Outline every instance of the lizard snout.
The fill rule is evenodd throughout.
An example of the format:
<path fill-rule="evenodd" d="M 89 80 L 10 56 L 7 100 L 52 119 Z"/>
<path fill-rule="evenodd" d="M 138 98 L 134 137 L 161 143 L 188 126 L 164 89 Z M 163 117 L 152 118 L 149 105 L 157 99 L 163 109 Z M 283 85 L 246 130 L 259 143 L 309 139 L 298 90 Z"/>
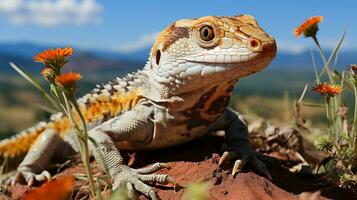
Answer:
<path fill-rule="evenodd" d="M 272 57 L 275 57 L 277 49 L 276 43 L 274 39 L 269 38 L 269 40 L 263 41 L 263 42 L 253 37 L 248 40 L 248 46 L 247 44 L 248 49 L 252 51 L 253 52 L 265 54 L 271 54 Z"/>
<path fill-rule="evenodd" d="M 276 56 L 277 48 L 277 47 L 276 43 L 274 39 L 270 40 L 272 41 L 267 41 L 262 43 L 260 50 L 261 53 L 268 55 L 273 58 Z"/>

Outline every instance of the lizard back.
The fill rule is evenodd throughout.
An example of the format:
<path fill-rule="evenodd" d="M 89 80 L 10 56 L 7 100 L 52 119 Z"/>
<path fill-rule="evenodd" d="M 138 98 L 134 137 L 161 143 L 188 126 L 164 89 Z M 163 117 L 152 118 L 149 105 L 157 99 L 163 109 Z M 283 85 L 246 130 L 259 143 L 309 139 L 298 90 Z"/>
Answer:
<path fill-rule="evenodd" d="M 136 73 L 128 74 L 122 78 L 117 78 L 106 84 L 99 84 L 89 93 L 78 99 L 79 106 L 89 128 L 93 127 L 130 109 L 133 108 L 142 97 L 140 87 L 145 80 L 145 75 L 140 71 L 134 72 Z M 49 121 L 45 122 L 43 121 L 38 123 L 34 126 L 23 131 L 10 138 L 0 141 L 0 156 L 12 158 L 27 152 L 38 136 L 44 131 L 48 129 L 52 129 L 62 137 L 63 137 L 72 132 L 70 120 L 62 113 L 57 113 L 52 115 Z M 75 120 L 79 120 L 78 116 L 74 115 Z"/>

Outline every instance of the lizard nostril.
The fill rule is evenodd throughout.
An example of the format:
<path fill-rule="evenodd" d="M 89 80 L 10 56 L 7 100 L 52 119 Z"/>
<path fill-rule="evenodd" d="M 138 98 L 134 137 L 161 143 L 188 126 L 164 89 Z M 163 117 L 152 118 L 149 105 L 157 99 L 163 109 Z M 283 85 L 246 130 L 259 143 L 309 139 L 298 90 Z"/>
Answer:
<path fill-rule="evenodd" d="M 258 40 L 254 38 L 250 38 L 248 44 L 248 48 L 255 52 L 255 51 L 259 51 L 261 47 L 261 42 Z"/>
<path fill-rule="evenodd" d="M 161 53 L 160 50 L 157 50 L 156 55 L 156 64 L 159 65 L 161 57 Z"/>
<path fill-rule="evenodd" d="M 253 40 L 250 41 L 250 46 L 254 48 L 255 48 L 259 45 L 257 41 L 253 39 Z"/>

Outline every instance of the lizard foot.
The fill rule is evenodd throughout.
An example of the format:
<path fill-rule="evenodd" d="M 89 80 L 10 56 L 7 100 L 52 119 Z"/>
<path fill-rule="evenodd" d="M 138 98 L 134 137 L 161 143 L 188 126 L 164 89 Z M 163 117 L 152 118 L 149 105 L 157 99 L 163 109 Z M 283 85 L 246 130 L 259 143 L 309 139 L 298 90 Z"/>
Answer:
<path fill-rule="evenodd" d="M 153 188 L 145 184 L 148 182 L 152 182 L 162 184 L 167 184 L 169 183 L 176 184 L 175 180 L 169 176 L 165 174 L 150 174 L 163 168 L 168 168 L 167 164 L 156 163 L 153 165 L 148 167 L 137 169 L 133 169 L 129 167 L 125 166 L 125 168 L 120 172 L 116 174 L 113 178 L 114 183 L 113 185 L 113 189 L 117 189 L 120 185 L 125 184 L 128 192 L 128 196 L 133 199 L 136 196 L 134 191 L 138 191 L 154 200 L 158 200 L 156 193 Z"/>
<path fill-rule="evenodd" d="M 220 167 L 224 162 L 232 160 L 236 160 L 233 167 L 232 171 L 232 175 L 235 177 L 238 172 L 248 163 L 250 163 L 259 173 L 263 174 L 270 180 L 272 180 L 272 177 L 269 172 L 266 166 L 262 161 L 257 158 L 258 157 L 258 153 L 251 150 L 247 150 L 241 149 L 242 150 L 234 151 L 225 151 L 221 157 L 219 161 L 218 166 Z"/>
<path fill-rule="evenodd" d="M 24 183 L 30 186 L 34 185 L 36 183 L 40 183 L 45 182 L 51 179 L 51 176 L 49 172 L 45 170 L 43 171 L 39 174 L 34 173 L 33 171 L 28 168 L 21 168 L 23 169 L 18 169 L 16 173 L 13 177 L 9 179 L 8 184 L 15 185 L 16 183 L 20 183 L 22 184 Z"/>

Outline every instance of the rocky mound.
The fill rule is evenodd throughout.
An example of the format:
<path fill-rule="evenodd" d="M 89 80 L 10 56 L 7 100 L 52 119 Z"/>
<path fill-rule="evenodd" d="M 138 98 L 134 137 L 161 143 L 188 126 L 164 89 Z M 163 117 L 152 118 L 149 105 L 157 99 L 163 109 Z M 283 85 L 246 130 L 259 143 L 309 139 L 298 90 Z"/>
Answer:
<path fill-rule="evenodd" d="M 193 182 L 208 181 L 210 186 L 209 193 L 210 199 L 244 200 L 251 199 L 295 199 L 357 199 L 357 195 L 347 190 L 331 185 L 316 177 L 310 174 L 294 173 L 290 172 L 287 166 L 291 161 L 288 157 L 277 152 L 273 152 L 266 156 L 264 160 L 273 178 L 271 181 L 251 170 L 250 166 L 245 167 L 243 171 L 234 178 L 230 175 L 232 164 L 227 164 L 222 170 L 217 170 L 217 165 L 220 155 L 220 150 L 222 141 L 212 136 L 207 136 L 199 140 L 183 145 L 171 148 L 152 151 L 134 152 L 124 152 L 131 166 L 135 168 L 146 166 L 158 162 L 168 163 L 171 169 L 163 169 L 157 173 L 166 173 L 175 178 L 180 185 L 186 185 Z M 185 189 L 177 188 L 171 185 L 165 186 L 160 185 L 155 187 L 160 198 L 164 200 L 181 199 Z M 18 185 L 8 188 L 4 193 L 14 199 L 21 199 L 33 188 L 25 186 Z M 85 180 L 76 180 L 75 187 L 70 199 L 79 199 L 88 195 L 87 184 Z M 81 164 L 77 162 L 58 173 L 56 177 L 64 176 L 70 174 L 84 174 L 85 171 Z M 94 161 L 93 168 L 96 175 L 103 174 Z M 141 195 L 140 199 L 147 199 Z"/>

